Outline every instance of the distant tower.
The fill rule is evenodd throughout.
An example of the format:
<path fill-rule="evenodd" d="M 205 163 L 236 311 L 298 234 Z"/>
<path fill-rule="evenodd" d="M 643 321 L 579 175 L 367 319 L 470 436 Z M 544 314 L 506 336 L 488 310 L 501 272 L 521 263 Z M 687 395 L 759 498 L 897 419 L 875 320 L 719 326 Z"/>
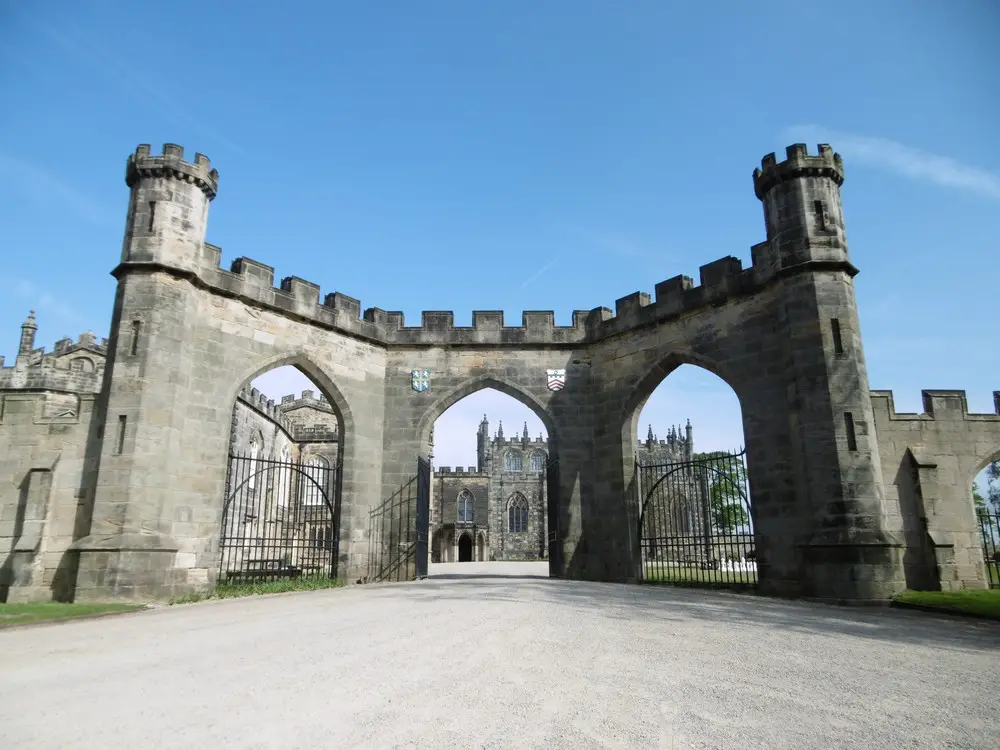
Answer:
<path fill-rule="evenodd" d="M 526 445 L 530 442 L 530 438 L 526 421 L 524 423 L 522 435 L 522 443 Z"/>
<path fill-rule="evenodd" d="M 126 182 L 131 189 L 122 254 L 122 263 L 155 263 L 185 270 L 196 270 L 203 253 L 208 217 L 208 206 L 217 193 L 219 174 L 211 166 L 208 158 L 198 152 L 193 163 L 184 161 L 183 147 L 165 143 L 162 155 L 150 156 L 150 145 L 143 144 L 127 159 Z"/>
<path fill-rule="evenodd" d="M 37 326 L 35 318 L 35 311 L 31 310 L 27 318 L 21 327 L 21 331 L 18 354 L 19 357 L 28 355 L 33 351 Z"/>
<path fill-rule="evenodd" d="M 844 175 L 842 159 L 826 144 L 818 145 L 818 155 L 810 156 L 804 143 L 788 146 L 785 161 L 779 162 L 769 153 L 753 173 L 754 192 L 763 204 L 767 241 L 753 247 L 754 264 L 763 279 L 772 278 L 775 352 L 787 374 L 787 435 L 792 444 L 794 482 L 790 485 L 788 507 L 795 507 L 801 523 L 797 564 L 809 574 L 800 594 L 849 599 L 880 598 L 886 589 L 885 572 L 888 566 L 896 577 L 890 588 L 903 588 L 901 546 L 887 512 L 873 412 L 852 279 L 858 272 L 849 259 L 840 195 Z M 758 550 L 765 561 L 770 551 Z M 749 447 L 753 453 L 762 436 Z"/>
<path fill-rule="evenodd" d="M 490 459 L 490 448 L 489 423 L 485 413 L 477 431 L 477 455 L 478 471 L 483 472 L 488 470 Z"/>
<path fill-rule="evenodd" d="M 688 418 L 686 425 L 686 458 L 689 460 L 693 459 L 694 454 L 693 443 L 693 428 L 689 419 Z"/>
<path fill-rule="evenodd" d="M 647 434 L 646 442 L 648 450 L 652 450 L 655 440 L 654 433 L 653 433 L 651 424 L 649 424 Z"/>

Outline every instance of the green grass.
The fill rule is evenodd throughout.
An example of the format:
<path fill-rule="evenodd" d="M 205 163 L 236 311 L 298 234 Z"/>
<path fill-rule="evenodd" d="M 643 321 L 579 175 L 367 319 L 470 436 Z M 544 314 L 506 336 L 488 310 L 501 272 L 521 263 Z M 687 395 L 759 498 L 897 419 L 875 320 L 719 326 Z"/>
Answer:
<path fill-rule="evenodd" d="M 140 604 L 104 604 L 47 602 L 45 603 L 0 603 L 0 628 L 15 625 L 48 621 L 60 621 L 74 618 L 134 611 L 145 608 Z"/>
<path fill-rule="evenodd" d="M 340 580 L 324 576 L 306 576 L 297 578 L 287 578 L 267 581 L 247 582 L 240 583 L 234 582 L 225 582 L 218 584 L 212 592 L 204 594 L 193 594 L 172 599 L 169 604 L 177 604 L 188 603 L 212 599 L 218 599 L 291 592 L 296 591 L 318 590 L 338 587 L 344 585 Z"/>
<path fill-rule="evenodd" d="M 989 589 L 953 591 L 905 591 L 895 596 L 892 601 L 904 604 L 913 604 L 936 609 L 945 612 L 980 615 L 1000 620 L 1000 589 Z"/>
<path fill-rule="evenodd" d="M 662 584 L 716 588 L 751 588 L 756 586 L 757 580 L 755 571 L 747 571 L 706 570 L 695 567 L 674 568 L 670 567 L 661 567 L 653 563 L 645 568 L 643 572 L 643 583 Z"/>

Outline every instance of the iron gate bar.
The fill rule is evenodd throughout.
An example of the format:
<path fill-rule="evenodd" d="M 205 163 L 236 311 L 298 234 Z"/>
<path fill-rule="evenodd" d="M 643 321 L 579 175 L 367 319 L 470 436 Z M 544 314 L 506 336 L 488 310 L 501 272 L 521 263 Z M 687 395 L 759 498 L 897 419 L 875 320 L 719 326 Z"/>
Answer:
<path fill-rule="evenodd" d="M 227 478 L 227 494 L 224 502 L 220 538 L 219 581 L 256 581 L 308 575 L 336 576 L 338 540 L 339 533 L 335 502 L 329 489 L 338 487 L 339 465 L 331 466 L 230 454 Z"/>
<path fill-rule="evenodd" d="M 977 512 L 982 539 L 986 578 L 989 588 L 1000 588 L 1000 514 L 989 513 L 988 511 L 981 510 Z"/>
<path fill-rule="evenodd" d="M 644 465 L 637 461 L 635 467 L 641 503 L 637 531 L 640 559 L 640 580 L 689 585 L 753 587 L 757 584 L 755 543 L 752 509 L 746 484 L 745 449 L 739 451 L 669 463 Z M 722 492 L 722 508 L 713 509 L 712 491 Z"/>
<path fill-rule="evenodd" d="M 428 574 L 429 509 L 431 469 L 429 461 L 421 457 L 418 461 L 417 488 L 417 499 L 415 511 L 416 536 L 415 551 L 415 578 L 420 579 L 426 578 Z"/>

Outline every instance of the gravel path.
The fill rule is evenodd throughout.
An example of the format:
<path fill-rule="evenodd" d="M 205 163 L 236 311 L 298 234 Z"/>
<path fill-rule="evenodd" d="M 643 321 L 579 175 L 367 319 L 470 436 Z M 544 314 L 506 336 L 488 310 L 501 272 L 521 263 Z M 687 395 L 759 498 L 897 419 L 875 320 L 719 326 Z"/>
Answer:
<path fill-rule="evenodd" d="M 1000 748 L 1000 625 L 893 611 L 859 611 L 698 591 L 510 577 L 434 578 L 425 581 L 182 605 L 111 618 L 0 631 L 0 748 L 54 748 L 421 748 L 740 748 Z M 438 576 L 454 573 L 436 565 Z"/>

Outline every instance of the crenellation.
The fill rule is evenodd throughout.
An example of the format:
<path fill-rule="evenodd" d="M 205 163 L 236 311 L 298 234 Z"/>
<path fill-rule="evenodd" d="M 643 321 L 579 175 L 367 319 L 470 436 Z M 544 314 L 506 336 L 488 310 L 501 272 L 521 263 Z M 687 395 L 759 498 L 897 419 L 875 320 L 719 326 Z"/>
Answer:
<path fill-rule="evenodd" d="M 271 290 L 274 285 L 274 267 L 246 257 L 238 257 L 232 262 L 230 271 L 244 278 L 248 284 L 261 290 Z"/>
<path fill-rule="evenodd" d="M 454 315 L 453 311 L 422 311 L 421 315 L 422 323 L 422 328 L 430 332 L 450 332 L 454 327 Z"/>
<path fill-rule="evenodd" d="M 504 312 L 501 310 L 473 310 L 472 315 L 472 324 L 474 329 L 483 332 L 500 332 L 504 327 Z"/>
<path fill-rule="evenodd" d="M 320 286 L 312 282 L 293 276 L 282 278 L 280 290 L 291 295 L 296 300 L 298 310 L 306 313 L 312 311 L 312 309 L 319 305 L 320 293 Z"/>
<path fill-rule="evenodd" d="M 1000 421 L 1000 391 L 993 391 L 994 413 L 976 413 L 969 410 L 966 392 L 962 390 L 925 389 L 921 391 L 923 409 L 922 413 L 897 412 L 895 408 L 893 390 L 871 390 L 872 407 L 891 421 L 961 421 L 965 422 Z"/>
<path fill-rule="evenodd" d="M 638 291 L 616 300 L 615 313 L 615 317 L 634 317 L 640 314 L 641 309 L 651 304 L 651 296 L 647 293 Z"/>
<path fill-rule="evenodd" d="M 202 246 L 202 265 L 207 269 L 217 269 L 221 268 L 222 258 L 222 248 L 213 244 L 205 242 Z"/>
<path fill-rule="evenodd" d="M 324 301 L 324 306 L 333 309 L 336 313 L 338 322 L 357 321 L 361 319 L 361 305 L 360 300 L 340 292 L 334 292 L 327 295 Z"/>
<path fill-rule="evenodd" d="M 710 293 L 720 292 L 724 294 L 738 290 L 739 278 L 743 271 L 742 262 L 734 256 L 727 256 L 702 266 L 699 270 L 701 286 L 707 288 Z"/>

